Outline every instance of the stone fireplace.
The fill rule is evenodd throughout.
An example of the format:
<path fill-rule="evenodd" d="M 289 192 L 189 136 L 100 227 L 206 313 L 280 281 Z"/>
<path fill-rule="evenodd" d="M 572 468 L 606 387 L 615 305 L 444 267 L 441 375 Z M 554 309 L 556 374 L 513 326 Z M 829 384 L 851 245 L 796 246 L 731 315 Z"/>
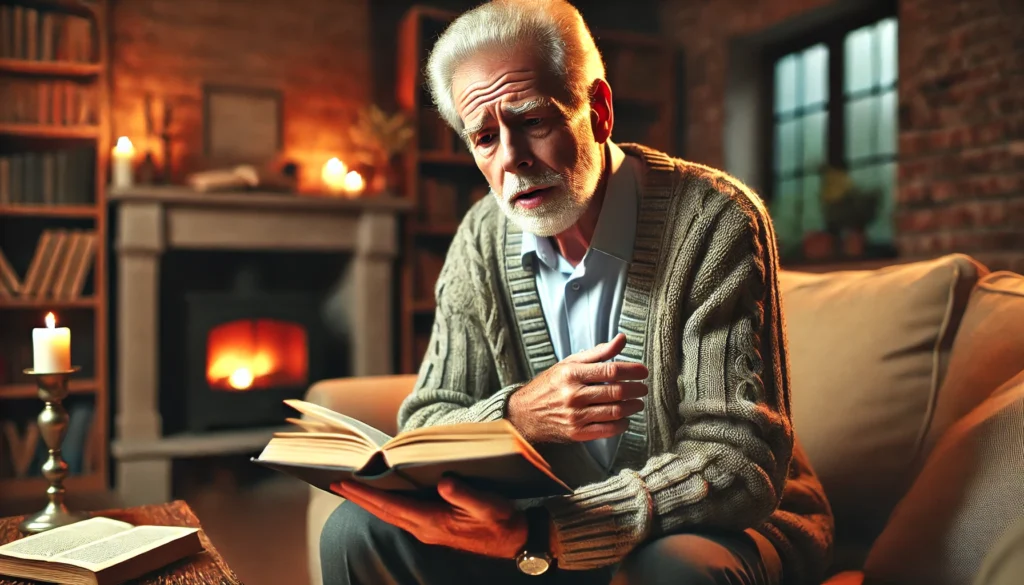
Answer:
<path fill-rule="evenodd" d="M 115 438 L 112 449 L 116 464 L 116 488 L 126 504 L 168 501 L 171 497 L 171 463 L 176 458 L 257 452 L 292 413 L 282 403 L 285 398 L 301 397 L 309 385 L 321 379 L 345 375 L 361 376 L 392 373 L 392 273 L 397 248 L 396 219 L 407 206 L 404 200 L 382 197 L 362 199 L 311 198 L 265 193 L 203 194 L 173 187 L 139 187 L 110 194 L 117 207 L 116 247 L 118 268 Z M 344 341 L 328 333 L 322 313 L 327 283 L 341 281 L 334 290 L 344 298 Z"/>

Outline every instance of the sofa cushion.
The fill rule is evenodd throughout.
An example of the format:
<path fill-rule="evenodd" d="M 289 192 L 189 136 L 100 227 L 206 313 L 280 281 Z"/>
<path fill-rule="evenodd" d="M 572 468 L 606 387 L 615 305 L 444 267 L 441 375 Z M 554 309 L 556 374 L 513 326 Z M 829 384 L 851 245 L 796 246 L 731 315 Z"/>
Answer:
<path fill-rule="evenodd" d="M 889 523 L 874 545 L 865 565 L 865 583 L 927 583 L 931 585 L 969 585 L 992 547 L 1024 514 L 1024 482 L 1020 471 L 1024 468 L 1024 370 L 952 427 L 939 442 L 907 494 L 893 512 Z"/>
<path fill-rule="evenodd" d="M 890 512 L 909 484 L 908 470 L 926 430 L 929 408 L 942 379 L 953 338 L 971 291 L 984 268 L 965 255 L 951 255 L 936 260 L 901 265 L 873 271 L 851 271 L 815 274 L 782 271 L 780 281 L 789 346 L 792 412 L 795 429 L 830 499 L 836 519 L 836 556 L 841 568 L 857 568 Z"/>
<path fill-rule="evenodd" d="M 950 426 L 982 402 L 998 387 L 1015 375 L 1024 365 L 1024 276 L 1008 272 L 996 272 L 982 278 L 972 294 L 951 350 L 948 372 L 938 394 L 924 450 L 926 454 Z"/>

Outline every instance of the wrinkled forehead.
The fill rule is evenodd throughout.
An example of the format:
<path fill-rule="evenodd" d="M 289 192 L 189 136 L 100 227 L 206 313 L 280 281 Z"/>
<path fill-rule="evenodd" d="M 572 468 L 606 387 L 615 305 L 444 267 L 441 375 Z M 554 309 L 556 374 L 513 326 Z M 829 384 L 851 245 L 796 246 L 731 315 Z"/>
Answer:
<path fill-rule="evenodd" d="M 464 124 L 475 125 L 484 117 L 493 117 L 501 112 L 514 114 L 537 106 L 563 103 L 569 93 L 563 80 L 536 51 L 524 50 L 509 52 L 484 51 L 467 59 L 456 68 L 452 80 L 452 94 L 456 109 Z"/>

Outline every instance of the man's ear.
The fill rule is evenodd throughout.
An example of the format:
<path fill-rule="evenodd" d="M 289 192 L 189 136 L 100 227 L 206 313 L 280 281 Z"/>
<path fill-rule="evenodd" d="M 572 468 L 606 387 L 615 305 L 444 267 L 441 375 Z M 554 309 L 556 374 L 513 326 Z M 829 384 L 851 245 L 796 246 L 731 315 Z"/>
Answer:
<path fill-rule="evenodd" d="M 603 144 L 610 138 L 614 122 L 614 117 L 611 88 L 604 79 L 598 79 L 593 83 L 590 93 L 591 119 L 592 131 L 597 142 Z"/>

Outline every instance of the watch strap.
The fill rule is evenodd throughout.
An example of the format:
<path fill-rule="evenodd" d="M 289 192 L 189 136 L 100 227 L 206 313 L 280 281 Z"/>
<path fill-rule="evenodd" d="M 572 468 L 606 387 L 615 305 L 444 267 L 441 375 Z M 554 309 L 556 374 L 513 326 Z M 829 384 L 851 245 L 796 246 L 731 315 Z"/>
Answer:
<path fill-rule="evenodd" d="M 551 555 L 550 530 L 550 515 L 544 507 L 533 507 L 525 510 L 525 515 L 527 522 L 528 533 L 525 548 L 527 552 L 538 554 L 542 553 L 550 557 Z"/>

